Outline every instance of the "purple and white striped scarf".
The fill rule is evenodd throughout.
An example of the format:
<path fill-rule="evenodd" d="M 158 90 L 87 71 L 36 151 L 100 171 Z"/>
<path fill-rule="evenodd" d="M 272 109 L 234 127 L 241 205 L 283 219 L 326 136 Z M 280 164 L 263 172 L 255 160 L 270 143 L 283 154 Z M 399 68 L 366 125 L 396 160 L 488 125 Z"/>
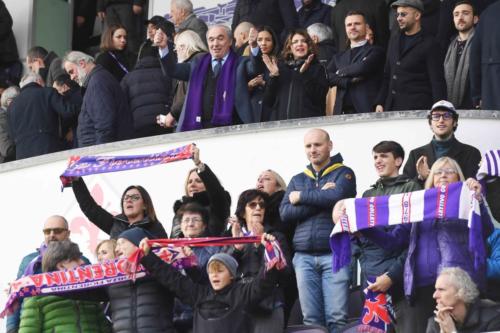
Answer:
<path fill-rule="evenodd" d="M 490 150 L 485 153 L 479 169 L 477 175 L 477 179 L 480 181 L 484 180 L 487 176 L 494 177 L 500 177 L 500 150 Z"/>
<path fill-rule="evenodd" d="M 476 268 L 485 262 L 486 254 L 482 234 L 482 223 L 479 203 L 474 194 L 464 182 L 457 182 L 446 186 L 413 192 L 382 196 L 344 200 L 346 210 L 345 214 L 333 229 L 330 238 L 330 244 L 333 255 L 333 268 L 335 272 L 349 264 L 351 259 L 350 240 L 349 235 L 360 230 L 380 226 L 389 226 L 440 219 L 456 219 L 467 220 L 469 228 L 469 249 L 474 256 L 474 263 Z"/>

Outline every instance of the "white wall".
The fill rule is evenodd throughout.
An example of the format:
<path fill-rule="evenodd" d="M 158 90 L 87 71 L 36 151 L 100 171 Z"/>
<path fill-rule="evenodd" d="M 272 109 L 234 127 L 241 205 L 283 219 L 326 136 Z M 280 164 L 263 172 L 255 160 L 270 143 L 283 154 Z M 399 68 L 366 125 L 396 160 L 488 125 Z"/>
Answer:
<path fill-rule="evenodd" d="M 95 260 L 90 253 L 99 239 L 106 239 L 107 235 L 100 233 L 86 220 L 79 209 L 70 187 L 61 192 L 59 176 L 65 168 L 70 153 L 59 153 L 62 159 L 41 165 L 4 171 L 8 166 L 0 166 L 0 201 L 2 209 L 2 223 L 0 260 L 3 266 L 0 282 L 1 289 L 14 278 L 21 258 L 35 249 L 43 240 L 42 225 L 46 217 L 55 214 L 63 214 L 71 223 L 72 240 L 77 242 L 89 259 Z M 200 135 L 187 133 L 178 142 L 171 142 L 171 136 L 156 137 L 146 140 L 150 145 L 140 148 L 134 148 L 134 143 L 124 144 L 122 149 L 100 155 L 118 155 L 141 154 L 165 151 L 194 141 L 201 150 L 201 160 L 208 163 L 232 196 L 234 213 L 234 204 L 243 190 L 253 187 L 260 171 L 270 168 L 276 170 L 288 182 L 293 175 L 303 170 L 308 162 L 303 152 L 302 141 L 305 131 L 318 125 L 310 125 L 306 122 L 267 130 L 251 126 L 247 129 L 236 128 L 228 133 L 222 131 L 212 137 L 196 139 Z M 431 134 L 425 119 L 360 120 L 354 121 L 348 118 L 342 122 L 335 117 L 326 119 L 321 127 L 331 133 L 335 152 L 342 152 L 346 165 L 353 168 L 357 177 L 358 195 L 377 179 L 372 164 L 371 147 L 381 140 L 395 140 L 401 143 L 406 151 L 429 142 Z M 173 216 L 172 205 L 183 193 L 183 185 L 187 170 L 193 167 L 192 161 L 188 160 L 144 169 L 85 177 L 90 190 L 97 184 L 102 190 L 99 201 L 108 211 L 119 212 L 119 196 L 124 188 L 131 184 L 141 184 L 148 190 L 153 199 L 157 213 L 166 230 L 170 232 L 170 222 Z M 500 147 L 500 120 L 497 112 L 497 119 L 461 119 L 457 134 L 459 140 L 474 145 L 482 151 Z M 0 306 L 4 305 L 5 295 L 0 292 Z M 22 162 L 14 162 L 13 166 L 22 166 Z"/>

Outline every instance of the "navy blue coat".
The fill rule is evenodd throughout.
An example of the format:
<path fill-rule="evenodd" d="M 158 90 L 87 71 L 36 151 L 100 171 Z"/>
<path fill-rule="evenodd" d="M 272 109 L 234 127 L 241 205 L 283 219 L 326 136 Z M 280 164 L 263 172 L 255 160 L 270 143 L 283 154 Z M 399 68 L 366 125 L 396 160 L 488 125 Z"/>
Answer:
<path fill-rule="evenodd" d="M 498 1 L 492 4 L 481 14 L 481 18 L 476 28 L 473 39 L 471 43 L 470 58 L 470 67 L 469 71 L 472 96 L 474 106 L 478 106 L 481 100 L 481 108 L 485 110 L 500 110 L 500 45 L 499 41 L 500 37 L 500 23 L 499 19 L 500 13 L 500 2 Z"/>
<path fill-rule="evenodd" d="M 372 112 L 374 109 L 375 102 L 383 75 L 384 55 L 384 50 L 380 47 L 371 45 L 366 43 L 351 60 L 351 49 L 345 51 L 334 56 L 328 67 L 329 83 L 333 86 L 337 86 L 337 92 L 333 114 L 342 114 L 343 101 L 345 96 L 349 92 L 353 106 L 357 113 Z"/>
<path fill-rule="evenodd" d="M 255 119 L 251 105 L 247 82 L 248 84 L 249 79 L 255 76 L 254 66 L 248 57 L 239 57 L 235 74 L 236 78 L 236 83 L 234 109 L 242 123 L 250 123 L 260 121 L 260 119 Z M 175 63 L 175 58 L 169 51 L 169 54 L 161 59 L 162 62 L 165 66 L 167 73 L 173 78 L 184 81 L 189 81 L 192 73 L 198 70 L 199 65 L 202 58 L 206 53 L 201 53 L 193 58 L 189 63 Z M 184 117 L 186 102 L 183 107 L 177 128 L 180 130 Z M 189 85 L 185 98 L 189 98 Z"/>
<path fill-rule="evenodd" d="M 312 254 L 323 254 L 331 252 L 329 244 L 329 237 L 333 227 L 332 216 L 332 210 L 337 201 L 356 196 L 356 184 L 354 172 L 350 168 L 343 165 L 343 159 L 339 153 L 330 158 L 330 163 L 319 172 L 315 172 L 310 164 L 304 172 L 294 176 L 291 180 L 288 186 L 280 206 L 280 215 L 283 223 L 292 223 L 296 225 L 293 241 L 294 250 L 298 252 L 304 252 Z M 293 191 L 300 191 L 300 201 L 297 205 L 292 205 L 289 200 L 289 194 Z M 327 182 L 332 182 L 336 185 L 334 189 L 322 190 L 322 188 Z"/>
<path fill-rule="evenodd" d="M 437 40 L 432 36 L 422 31 L 415 38 L 410 46 L 406 48 L 405 52 L 400 55 L 400 32 L 391 37 L 387 53 L 386 62 L 384 70 L 384 78 L 377 99 L 377 104 L 384 105 L 384 111 L 409 110 L 428 110 L 436 102 L 440 100 L 446 99 L 447 93 L 444 75 L 443 61 Z"/>
<path fill-rule="evenodd" d="M 53 88 L 43 87 L 36 83 L 29 83 L 21 89 L 20 95 L 16 97 L 8 109 L 8 121 L 12 140 L 16 143 L 16 159 L 21 159 L 59 151 L 63 149 L 63 143 L 59 134 L 59 116 L 65 119 L 70 119 L 76 117 L 80 106 L 76 100 L 73 104 L 65 102 L 63 97 Z"/>
<path fill-rule="evenodd" d="M 109 72 L 99 65 L 96 65 L 94 69 L 89 73 L 84 85 L 85 90 L 82 108 L 78 120 L 77 135 L 79 147 L 89 146 L 127 139 L 133 136 L 133 119 L 129 107 L 127 99 L 118 82 Z"/>
<path fill-rule="evenodd" d="M 158 57 L 147 56 L 140 59 L 134 70 L 125 75 L 121 82 L 121 86 L 128 100 L 134 121 L 134 137 L 141 137 L 164 134 L 170 131 L 159 126 L 156 122 L 156 116 L 159 114 L 167 114 L 170 110 L 172 98 L 172 83 L 170 78 L 163 74 Z"/>

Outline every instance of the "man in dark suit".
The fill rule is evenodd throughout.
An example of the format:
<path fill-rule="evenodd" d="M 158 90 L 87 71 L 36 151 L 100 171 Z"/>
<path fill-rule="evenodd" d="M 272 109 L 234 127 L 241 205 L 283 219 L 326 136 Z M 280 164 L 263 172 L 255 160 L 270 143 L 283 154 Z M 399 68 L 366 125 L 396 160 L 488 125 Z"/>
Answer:
<path fill-rule="evenodd" d="M 474 147 L 460 142 L 455 138 L 454 133 L 458 125 L 458 115 L 453 104 L 445 100 L 441 100 L 434 104 L 428 115 L 428 121 L 433 134 L 433 138 L 430 143 L 412 150 L 405 165 L 403 173 L 411 178 L 418 179 L 422 184 L 427 178 L 430 172 L 432 165 L 438 158 L 446 156 L 452 158 L 457 161 L 463 173 L 465 178 L 475 177 L 477 173 L 481 159 L 481 153 Z"/>
<path fill-rule="evenodd" d="M 208 30 L 207 37 L 209 52 L 198 55 L 189 63 L 176 63 L 175 54 L 166 49 L 159 49 L 164 55 L 161 60 L 170 76 L 177 79 L 189 82 L 184 105 L 179 120 L 177 131 L 186 131 L 245 123 L 255 122 L 251 107 L 247 82 L 254 73 L 252 64 L 248 57 L 239 57 L 232 49 L 232 35 L 230 29 L 223 25 L 213 25 Z M 158 31 L 154 41 L 157 42 Z"/>
<path fill-rule="evenodd" d="M 381 47 L 371 45 L 366 38 L 368 26 L 364 14 L 357 11 L 350 11 L 345 18 L 345 27 L 350 45 L 349 49 L 334 56 L 328 67 L 329 79 L 330 86 L 337 86 L 337 93 L 334 110 L 334 114 L 345 114 L 369 112 L 374 111 L 375 101 L 383 74 L 384 52 Z"/>
<path fill-rule="evenodd" d="M 429 109 L 433 103 L 439 100 L 446 99 L 446 84 L 444 78 L 442 53 L 436 39 L 421 29 L 421 20 L 424 6 L 420 0 L 399 0 L 390 5 L 397 9 L 397 19 L 400 32 L 391 37 L 389 44 L 384 72 L 384 79 L 378 94 L 376 112 L 403 110 L 422 110 Z"/>
<path fill-rule="evenodd" d="M 77 117 L 79 108 L 81 104 L 81 97 L 76 96 L 67 103 L 63 98 L 56 90 L 52 88 L 44 87 L 43 80 L 39 74 L 30 72 L 23 77 L 20 83 L 21 92 L 10 105 L 7 112 L 9 128 L 11 133 L 11 137 L 16 145 L 16 160 L 27 158 L 59 151 L 63 149 L 63 142 L 60 135 L 59 120 L 59 116 L 66 120 L 70 120 Z"/>

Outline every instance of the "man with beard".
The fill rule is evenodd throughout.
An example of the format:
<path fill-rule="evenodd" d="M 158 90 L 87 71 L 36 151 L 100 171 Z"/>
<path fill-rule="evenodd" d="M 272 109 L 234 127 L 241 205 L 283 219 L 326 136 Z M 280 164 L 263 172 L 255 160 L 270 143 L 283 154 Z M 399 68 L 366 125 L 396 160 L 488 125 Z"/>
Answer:
<path fill-rule="evenodd" d="M 42 259 L 47 247 L 50 242 L 57 242 L 70 239 L 70 232 L 68 222 L 63 216 L 57 215 L 53 215 L 46 220 L 43 227 L 44 240 L 40 247 L 34 252 L 27 255 L 22 259 L 17 275 L 16 280 L 26 275 L 38 274 L 42 272 Z M 17 332 L 19 326 L 22 303 L 22 299 L 20 304 L 18 310 L 11 315 L 7 317 L 7 333 Z M 85 264 L 89 264 L 88 258 L 82 257 Z"/>
<path fill-rule="evenodd" d="M 478 17 L 472 4 L 467 1 L 460 1 L 455 6 L 453 10 L 453 16 L 454 24 L 458 34 L 451 42 L 447 51 L 444 63 L 444 71 L 447 87 L 448 100 L 452 103 L 457 106 L 457 109 L 473 109 L 473 104 L 470 90 L 469 71 L 469 60 L 471 40 L 474 34 L 474 25 L 478 22 Z"/>
<path fill-rule="evenodd" d="M 400 31 L 391 38 L 387 52 L 386 62 L 384 72 L 384 78 L 377 99 L 376 112 L 404 110 L 418 110 L 429 109 L 434 102 L 446 98 L 446 85 L 443 72 L 442 59 L 439 50 L 439 45 L 433 36 L 427 35 L 421 28 L 421 19 L 424 7 L 420 0 L 398 0 L 391 5 L 397 12 L 397 19 Z"/>
<path fill-rule="evenodd" d="M 84 53 L 77 51 L 71 51 L 64 57 L 63 62 L 64 68 L 71 78 L 84 88 L 83 97 L 83 102 L 78 120 L 77 134 L 78 146 L 83 147 L 128 139 L 133 135 L 133 120 L 126 97 L 117 80 L 107 71 L 102 67 L 94 62 L 92 57 Z"/>

